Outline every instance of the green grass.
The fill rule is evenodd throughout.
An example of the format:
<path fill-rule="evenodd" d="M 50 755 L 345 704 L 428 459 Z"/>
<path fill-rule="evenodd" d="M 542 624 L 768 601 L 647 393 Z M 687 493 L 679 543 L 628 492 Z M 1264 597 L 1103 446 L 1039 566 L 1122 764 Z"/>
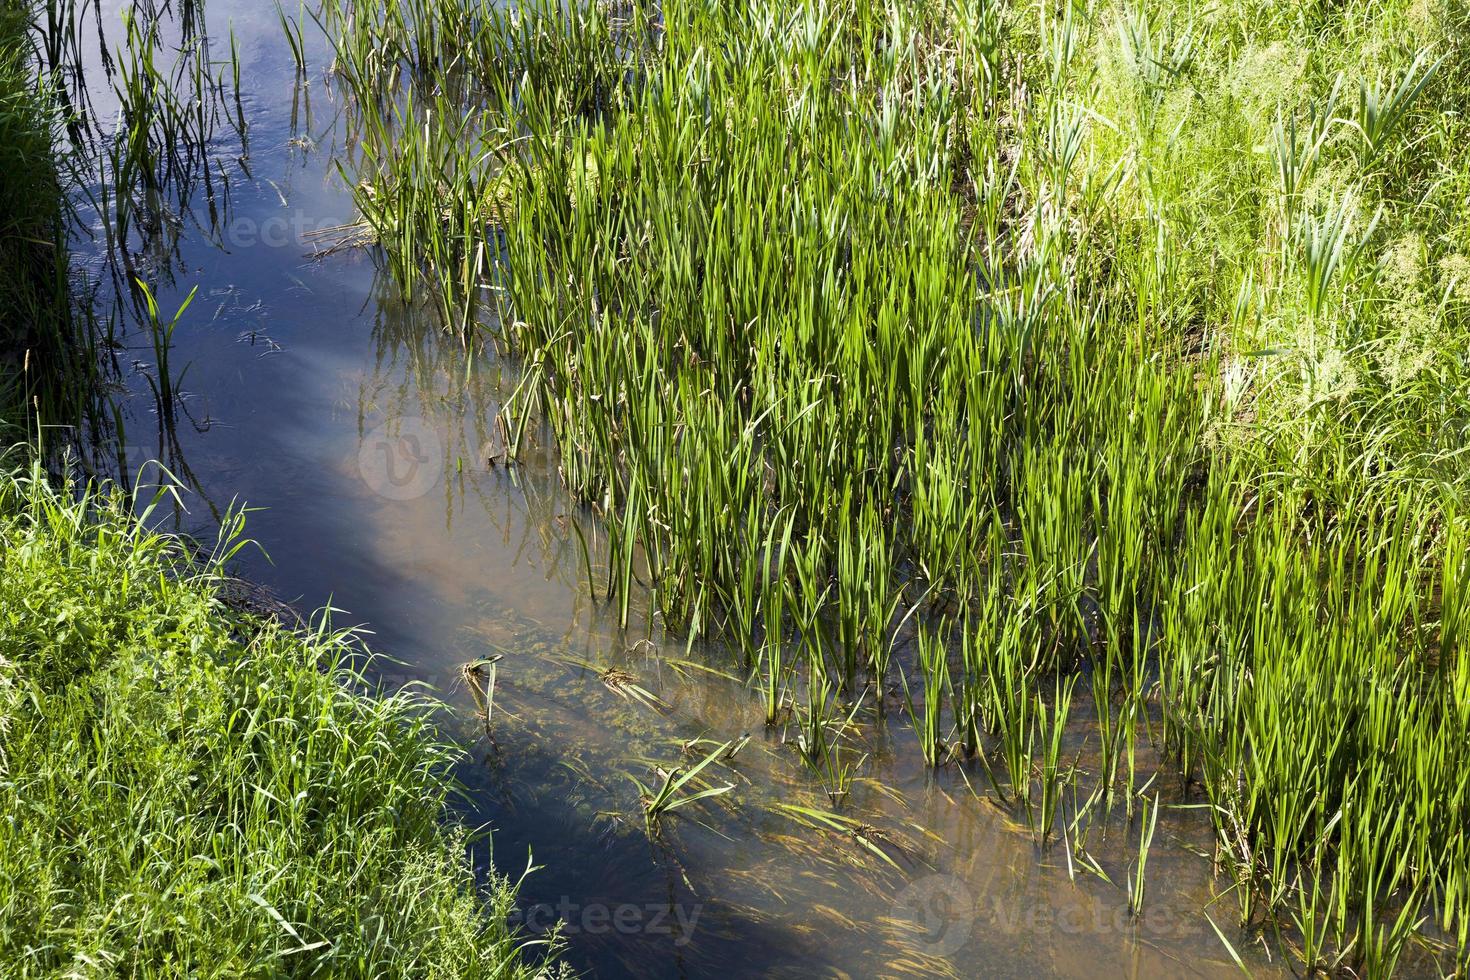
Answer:
<path fill-rule="evenodd" d="M 414 694 L 371 696 L 348 662 L 361 662 L 355 639 L 322 626 L 305 635 L 234 612 L 219 598 L 217 565 L 190 561 L 183 541 L 145 530 L 119 492 L 77 487 L 55 488 L 36 470 L 0 479 L 0 814 L 0 972 L 11 977 L 73 975 L 160 977 L 322 976 L 519 977 L 536 973 L 535 959 L 506 928 L 515 893 L 507 880 L 478 884 L 467 859 L 465 835 L 446 820 L 445 802 L 455 750 L 437 740 L 430 726 L 431 702 Z"/>
<path fill-rule="evenodd" d="M 1469 17 L 1456 2 L 1137 4 L 795 2 L 620 4 L 414 0 L 386 5 L 327 2 L 322 13 L 362 151 L 342 166 L 359 190 L 361 213 L 402 285 L 436 295 L 447 327 L 520 354 L 526 379 L 506 411 L 513 457 L 531 419 L 550 426 L 567 486 L 609 520 L 610 598 L 626 623 L 630 592 L 645 580 L 671 629 L 727 639 L 746 663 L 770 723 L 822 730 L 831 689 L 852 703 L 872 692 L 876 725 L 890 684 L 900 682 L 923 764 L 973 758 L 1047 843 L 1068 784 L 1084 783 L 1085 811 L 1138 806 L 1148 758 L 1206 801 L 1241 926 L 1266 931 L 1303 965 L 1388 973 L 1411 941 L 1463 967 L 1470 950 L 1470 659 L 1464 647 L 1470 415 Z M 1059 730 L 1090 715 L 1086 767 L 1065 764 Z"/>
<path fill-rule="evenodd" d="M 67 338 L 67 263 L 62 229 L 63 202 L 54 153 L 56 121 L 33 64 L 27 0 L 0 0 L 0 171 L 5 177 L 0 183 L 0 415 L 11 429 L 6 444 L 25 434 L 24 417 L 35 409 L 34 398 L 43 397 L 45 409 L 53 408 L 53 393 L 76 367 L 68 360 L 71 350 Z"/>
<path fill-rule="evenodd" d="M 655 835 L 661 820 L 668 814 L 694 803 L 731 792 L 736 787 L 732 784 L 714 785 L 699 775 L 712 764 L 728 758 L 734 742 L 726 742 L 718 745 L 689 766 L 679 766 L 672 769 L 656 766 L 654 771 L 658 778 L 657 785 L 645 784 L 635 776 L 627 775 L 638 789 L 645 818 L 645 827 L 650 837 Z"/>

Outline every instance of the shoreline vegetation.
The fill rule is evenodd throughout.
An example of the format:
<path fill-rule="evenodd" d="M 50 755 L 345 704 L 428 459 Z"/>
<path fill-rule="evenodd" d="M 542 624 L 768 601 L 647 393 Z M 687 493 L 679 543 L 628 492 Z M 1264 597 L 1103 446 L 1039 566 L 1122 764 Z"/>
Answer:
<path fill-rule="evenodd" d="M 375 693 L 359 671 L 364 652 L 352 634 L 334 631 L 323 622 L 301 631 L 233 610 L 220 598 L 221 564 L 239 545 L 226 537 L 202 564 L 176 537 L 150 531 L 122 491 L 60 485 L 36 463 L 28 471 L 0 478 L 0 814 L 0 972 L 12 977 L 51 976 L 71 971 L 135 977 L 217 976 L 528 977 L 545 975 L 529 942 L 509 931 L 516 890 L 505 878 L 476 881 L 464 832 L 448 823 L 445 803 L 459 749 L 440 740 L 432 728 L 437 702 L 416 693 Z"/>
<path fill-rule="evenodd" d="M 501 416 L 511 461 L 536 426 L 550 427 L 565 485 L 609 524 L 605 583 L 586 559 L 591 590 L 626 622 L 630 593 L 645 582 L 671 631 L 733 643 L 774 725 L 796 724 L 812 771 L 841 797 L 840 733 L 854 722 L 912 724 L 924 763 L 979 772 L 1046 847 L 1086 859 L 1087 828 L 1119 807 L 1144 822 L 1159 803 L 1196 806 L 1214 825 L 1221 894 L 1210 913 L 1224 942 L 1264 944 L 1303 970 L 1389 975 L 1408 954 L 1463 972 L 1470 960 L 1470 483 L 1465 463 L 1470 403 L 1470 11 L 1452 0 L 1324 3 L 924 3 L 671 0 L 649 3 L 327 0 L 317 18 L 334 46 L 333 81 L 347 97 L 360 228 L 406 292 L 430 295 L 449 329 L 519 357 L 527 375 Z M 1065 735 L 1088 733 L 1074 758 Z"/>
<path fill-rule="evenodd" d="M 17 0 L 0 1 L 0 172 L 6 176 L 0 184 L 0 359 L 0 427 L 0 442 L 6 445 L 24 438 L 24 427 L 9 428 L 30 411 L 33 381 L 30 352 L 35 351 L 37 374 L 43 362 L 59 365 L 65 358 L 59 330 L 52 325 L 64 322 L 67 267 L 62 235 L 62 193 L 54 158 L 54 120 L 41 93 L 31 55 L 27 5 Z"/>
<path fill-rule="evenodd" d="M 33 440 L 0 458 L 0 972 L 8 977 L 98 975 L 141 977 L 343 976 L 523 978 L 558 975 L 554 939 L 528 939 L 511 931 L 516 884 L 495 874 L 479 879 L 469 859 L 469 837 L 446 806 L 460 749 L 441 740 L 432 723 L 439 704 L 421 693 L 374 691 L 360 671 L 366 652 L 353 633 L 334 631 L 324 620 L 297 630 L 224 601 L 224 566 L 244 541 L 226 532 L 204 561 L 180 538 L 148 529 L 152 507 L 107 483 L 78 484 L 42 462 Z M 93 353 L 70 337 L 62 182 L 57 176 L 55 116 L 36 77 L 27 3 L 0 0 L 0 348 L 5 364 L 3 414 L 7 445 L 36 435 L 23 420 L 65 418 L 71 386 L 93 383 L 96 374 L 74 367 Z M 244 528 L 238 513 L 223 523 L 234 533 Z"/>

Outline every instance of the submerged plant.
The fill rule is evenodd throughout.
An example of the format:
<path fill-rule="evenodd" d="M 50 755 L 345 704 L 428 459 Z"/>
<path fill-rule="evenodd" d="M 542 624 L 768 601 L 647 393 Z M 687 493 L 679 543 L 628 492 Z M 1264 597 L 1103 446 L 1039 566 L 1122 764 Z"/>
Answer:
<path fill-rule="evenodd" d="M 844 837 L 852 841 L 855 846 L 895 870 L 901 870 L 900 866 L 883 845 L 888 842 L 887 836 L 881 831 L 853 817 L 802 805 L 779 803 L 772 806 L 775 811 L 805 826 Z"/>
<path fill-rule="evenodd" d="M 460 666 L 461 676 L 469 690 L 476 706 L 477 713 L 482 719 L 485 734 L 492 737 L 492 725 L 497 669 L 497 665 L 504 656 L 496 654 L 488 657 L 481 657 Z"/>
<path fill-rule="evenodd" d="M 671 812 L 699 801 L 728 793 L 735 788 L 733 784 L 711 785 L 701 779 L 700 774 L 711 765 L 726 758 L 733 744 L 725 741 L 689 767 L 682 766 L 669 770 L 656 766 L 655 773 L 659 781 L 654 786 L 647 785 L 632 775 L 628 777 L 638 789 L 647 831 L 653 836 L 662 817 Z"/>

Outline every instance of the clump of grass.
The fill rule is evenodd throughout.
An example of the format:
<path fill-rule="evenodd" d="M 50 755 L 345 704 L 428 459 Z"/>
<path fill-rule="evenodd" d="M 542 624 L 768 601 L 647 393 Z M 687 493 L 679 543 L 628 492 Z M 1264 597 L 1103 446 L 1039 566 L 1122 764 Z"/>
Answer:
<path fill-rule="evenodd" d="M 637 787 L 648 833 L 651 837 L 655 835 L 660 822 L 667 814 L 702 800 L 724 795 L 735 788 L 733 784 L 713 785 L 700 776 L 712 764 L 728 760 L 734 743 L 726 742 L 718 745 L 693 764 L 669 769 L 654 767 L 659 782 L 654 786 L 647 785 L 632 775 L 628 777 Z"/>
<path fill-rule="evenodd" d="M 145 529 L 132 515 L 133 500 L 101 487 L 52 486 L 39 468 L 0 479 L 0 802 L 0 970 L 17 977 L 85 969 L 144 977 L 197 973 L 327 973 L 344 976 L 531 976 L 537 959 L 504 925 L 515 894 L 502 878 L 478 884 L 466 854 L 464 833 L 446 822 L 445 801 L 456 751 L 432 735 L 429 702 L 415 695 L 372 696 L 350 664 L 361 652 L 352 636 L 320 625 L 303 634 L 226 609 L 215 588 L 218 567 L 194 565 L 181 541 Z"/>
<path fill-rule="evenodd" d="M 1130 911 L 1136 915 L 1140 913 L 1144 907 L 1146 891 L 1146 874 L 1147 862 L 1157 823 L 1159 804 L 1157 795 L 1151 803 L 1145 796 L 1142 807 L 1139 830 L 1138 854 L 1133 873 L 1130 877 L 1128 885 L 1128 904 Z"/>
<path fill-rule="evenodd" d="M 107 63 L 116 69 L 108 72 L 119 106 L 118 124 L 110 133 L 102 130 L 99 119 L 85 119 L 93 133 L 78 141 L 77 149 L 100 182 L 98 206 L 112 261 L 129 280 L 139 277 L 141 268 L 155 276 L 171 274 L 178 238 L 190 218 L 213 236 L 220 237 L 229 222 L 231 172 L 222 165 L 221 131 L 226 125 L 234 128 L 238 160 L 249 159 L 248 141 L 239 89 L 238 49 L 231 35 L 228 60 L 220 65 L 213 60 L 201 2 L 190 0 L 177 13 L 144 5 L 124 11 L 121 36 Z M 60 0 L 62 16 L 74 22 L 82 15 L 71 0 Z"/>
<path fill-rule="evenodd" d="M 855 758 L 847 742 L 856 726 L 855 720 L 862 707 L 861 701 L 851 705 L 845 716 L 834 712 L 833 695 L 830 683 L 824 677 L 809 682 L 806 703 L 799 711 L 799 729 L 795 741 L 802 759 L 821 782 L 830 802 L 835 806 L 841 804 L 849 795 L 853 779 L 867 757 Z"/>
<path fill-rule="evenodd" d="M 482 720 L 484 732 L 489 737 L 493 738 L 492 727 L 498 663 L 503 657 L 499 653 L 486 657 L 481 657 L 461 665 L 460 672 L 475 704 L 477 713 Z"/>

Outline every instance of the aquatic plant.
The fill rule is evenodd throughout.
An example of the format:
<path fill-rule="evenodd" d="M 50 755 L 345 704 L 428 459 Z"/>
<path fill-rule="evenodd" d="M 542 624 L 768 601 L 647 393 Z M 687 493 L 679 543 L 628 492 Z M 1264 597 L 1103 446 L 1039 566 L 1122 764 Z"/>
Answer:
<path fill-rule="evenodd" d="M 627 776 L 638 789 L 647 831 L 653 836 L 662 817 L 669 813 L 702 800 L 729 793 L 735 788 L 733 784 L 712 785 L 701 779 L 701 773 L 711 765 L 727 759 L 734 743 L 726 742 L 718 745 L 692 765 L 667 769 L 656 767 L 655 772 L 660 781 L 655 785 L 647 785 L 631 774 Z"/>
<path fill-rule="evenodd" d="M 344 166 L 378 246 L 406 290 L 431 290 L 450 331 L 477 331 L 525 364 L 524 382 L 504 420 L 512 461 L 532 417 L 552 431 L 564 484 L 607 520 L 608 595 L 625 625 L 633 591 L 646 588 L 662 622 L 689 637 L 728 636 L 773 726 L 792 713 L 814 755 L 836 695 L 872 691 L 872 721 L 899 703 L 927 764 L 979 765 L 1042 842 L 1055 836 L 1065 788 L 1087 779 L 1091 790 L 1060 835 L 1070 849 L 1078 820 L 1121 803 L 1153 828 L 1160 801 L 1141 802 L 1155 750 L 1182 784 L 1201 787 L 1243 925 L 1297 921 L 1303 961 L 1382 970 L 1432 924 L 1463 960 L 1467 925 L 1466 660 L 1463 649 L 1467 307 L 1455 277 L 1424 271 L 1410 300 L 1434 329 L 1406 332 L 1385 274 L 1390 239 L 1434 240 L 1424 270 L 1462 268 L 1470 158 L 1452 106 L 1468 97 L 1463 10 L 1225 7 L 1207 17 L 1185 5 L 924 4 L 644 4 L 328 3 L 321 14 L 363 150 Z M 1148 844 L 1127 887 L 1141 907 Z"/>
<path fill-rule="evenodd" d="M 474 701 L 478 713 L 482 720 L 485 734 L 492 737 L 492 725 L 497 672 L 497 665 L 504 655 L 496 654 L 486 657 L 481 657 L 461 665 L 460 673 Z"/>

